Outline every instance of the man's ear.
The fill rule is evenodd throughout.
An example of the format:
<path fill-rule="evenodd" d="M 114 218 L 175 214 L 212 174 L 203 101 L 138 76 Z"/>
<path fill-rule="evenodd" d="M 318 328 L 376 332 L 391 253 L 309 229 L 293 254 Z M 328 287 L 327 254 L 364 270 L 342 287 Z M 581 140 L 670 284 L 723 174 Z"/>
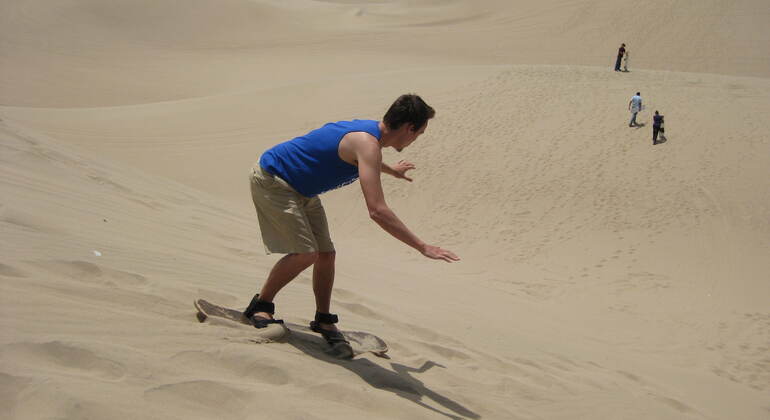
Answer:
<path fill-rule="evenodd" d="M 407 133 L 412 129 L 413 125 L 409 123 L 405 122 L 403 123 L 402 123 L 396 131 L 402 133 Z"/>

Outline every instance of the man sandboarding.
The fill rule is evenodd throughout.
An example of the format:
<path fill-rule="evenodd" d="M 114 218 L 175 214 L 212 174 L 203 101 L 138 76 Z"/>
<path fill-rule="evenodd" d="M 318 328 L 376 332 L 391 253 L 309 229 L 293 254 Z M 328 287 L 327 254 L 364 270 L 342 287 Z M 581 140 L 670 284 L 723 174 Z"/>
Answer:
<path fill-rule="evenodd" d="M 324 210 L 318 195 L 351 183 L 359 179 L 370 217 L 388 233 L 430 258 L 450 262 L 460 260 L 453 252 L 425 243 L 409 230 L 386 204 L 380 177 L 381 172 L 412 182 L 405 172 L 415 168 L 413 164 L 403 160 L 392 166 L 382 163 L 381 148 L 392 147 L 399 152 L 410 145 L 426 130 L 428 121 L 436 112 L 417 95 L 407 94 L 399 97 L 388 110 L 381 121 L 367 120 L 342 121 L 328 124 L 307 134 L 277 145 L 264 152 L 250 174 L 252 198 L 256 209 L 266 252 L 286 254 L 273 267 L 260 291 L 252 300 L 243 314 L 257 328 L 269 328 L 284 321 L 274 319 L 275 307 L 273 301 L 280 290 L 306 268 L 313 265 L 313 288 L 316 304 L 315 320 L 309 325 L 312 330 L 321 334 L 331 346 L 350 346 L 336 327 L 338 316 L 329 312 L 335 270 L 335 249 L 331 240 Z"/>

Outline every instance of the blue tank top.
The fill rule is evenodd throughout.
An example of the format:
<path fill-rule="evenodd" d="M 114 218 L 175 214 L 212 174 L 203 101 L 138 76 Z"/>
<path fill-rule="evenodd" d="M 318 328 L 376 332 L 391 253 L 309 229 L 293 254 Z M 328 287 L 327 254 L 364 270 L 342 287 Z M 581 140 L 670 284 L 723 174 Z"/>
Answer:
<path fill-rule="evenodd" d="M 339 156 L 338 150 L 341 139 L 350 132 L 366 132 L 380 140 L 381 134 L 378 121 L 370 120 L 354 120 L 329 123 L 318 129 L 312 131 L 307 134 L 279 144 L 269 149 L 263 153 L 259 161 L 261 167 L 268 172 L 283 179 L 299 193 L 307 197 L 313 197 L 325 192 L 354 182 L 358 177 L 358 168 L 342 160 Z"/>

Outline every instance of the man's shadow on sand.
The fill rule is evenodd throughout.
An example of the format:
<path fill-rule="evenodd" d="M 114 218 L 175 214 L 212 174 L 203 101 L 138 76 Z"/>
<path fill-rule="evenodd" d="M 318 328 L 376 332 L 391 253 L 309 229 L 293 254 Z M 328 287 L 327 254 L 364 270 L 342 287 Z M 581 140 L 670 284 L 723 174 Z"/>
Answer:
<path fill-rule="evenodd" d="M 390 391 L 397 395 L 425 408 L 453 419 L 460 419 L 465 418 L 480 419 L 481 416 L 446 397 L 428 388 L 420 381 L 409 374 L 413 373 L 422 373 L 435 366 L 445 367 L 432 361 L 425 362 L 421 367 L 415 368 L 391 362 L 392 371 L 382 367 L 364 358 L 349 360 L 341 360 L 325 354 L 323 350 L 327 345 L 323 339 L 316 335 L 293 330 L 285 341 L 306 354 L 324 362 L 338 365 L 356 374 L 372 386 L 378 389 Z M 451 412 L 443 411 L 433 407 L 422 401 L 424 395 Z"/>

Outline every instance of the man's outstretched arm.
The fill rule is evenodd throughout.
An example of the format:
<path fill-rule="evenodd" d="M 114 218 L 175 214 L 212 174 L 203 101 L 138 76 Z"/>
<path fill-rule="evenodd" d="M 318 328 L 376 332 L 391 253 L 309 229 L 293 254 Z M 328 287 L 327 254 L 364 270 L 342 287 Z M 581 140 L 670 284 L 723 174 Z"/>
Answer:
<path fill-rule="evenodd" d="M 426 244 L 410 231 L 406 226 L 386 204 L 382 188 L 380 176 L 382 165 L 381 151 L 378 145 L 372 142 L 358 142 L 356 149 L 360 182 L 370 217 L 387 232 L 401 241 L 417 250 L 427 257 L 434 259 L 440 259 L 450 262 L 460 260 L 455 254 L 442 248 Z"/>

